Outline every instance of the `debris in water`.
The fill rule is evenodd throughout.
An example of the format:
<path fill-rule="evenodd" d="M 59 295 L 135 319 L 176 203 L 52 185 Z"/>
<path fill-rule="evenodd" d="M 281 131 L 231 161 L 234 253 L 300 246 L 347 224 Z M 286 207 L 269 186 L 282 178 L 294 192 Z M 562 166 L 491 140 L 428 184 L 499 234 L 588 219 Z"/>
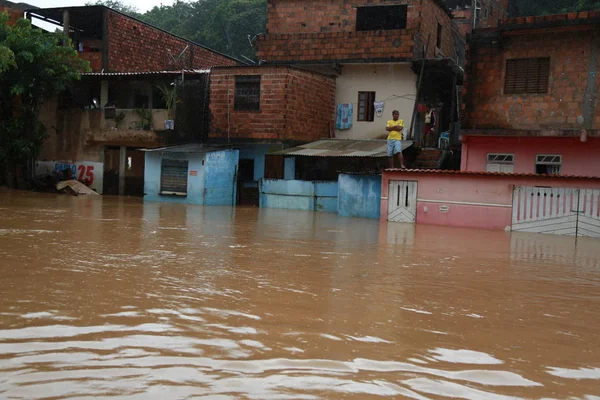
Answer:
<path fill-rule="evenodd" d="M 70 180 L 66 181 L 59 182 L 56 186 L 57 191 L 71 194 L 76 196 L 81 195 L 98 195 L 98 193 L 94 191 L 82 183 L 76 180 Z"/>

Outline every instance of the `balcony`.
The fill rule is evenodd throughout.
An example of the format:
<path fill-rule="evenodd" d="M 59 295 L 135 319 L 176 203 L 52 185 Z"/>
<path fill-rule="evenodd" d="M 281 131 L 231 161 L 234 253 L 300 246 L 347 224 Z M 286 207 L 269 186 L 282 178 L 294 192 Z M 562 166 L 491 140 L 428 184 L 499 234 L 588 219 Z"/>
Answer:
<path fill-rule="evenodd" d="M 134 143 L 140 146 L 150 146 L 160 144 L 161 140 L 160 131 L 164 131 L 164 122 L 168 117 L 167 110 L 161 109 L 153 110 L 146 116 L 149 118 L 143 118 L 137 110 L 127 109 L 116 109 L 117 119 L 105 119 L 106 111 L 102 109 L 66 109 L 64 113 L 64 131 L 84 138 L 86 143 L 101 143 L 113 145 Z"/>

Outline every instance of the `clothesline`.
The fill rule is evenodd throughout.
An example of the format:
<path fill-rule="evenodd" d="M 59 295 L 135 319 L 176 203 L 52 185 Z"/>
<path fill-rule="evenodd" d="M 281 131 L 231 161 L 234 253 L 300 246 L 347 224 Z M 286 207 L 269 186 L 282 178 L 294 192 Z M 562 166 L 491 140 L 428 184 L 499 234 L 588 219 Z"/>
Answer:
<path fill-rule="evenodd" d="M 414 101 L 416 99 L 413 97 L 417 96 L 414 94 L 409 94 L 405 95 L 400 95 L 402 96 L 397 95 L 393 95 L 383 100 L 379 101 L 375 100 L 375 104 L 377 102 L 383 102 L 385 103 L 391 100 L 398 99 L 405 99 Z M 358 106 L 359 102 L 352 102 L 350 103 L 338 103 L 341 104 L 351 104 L 354 106 Z"/>

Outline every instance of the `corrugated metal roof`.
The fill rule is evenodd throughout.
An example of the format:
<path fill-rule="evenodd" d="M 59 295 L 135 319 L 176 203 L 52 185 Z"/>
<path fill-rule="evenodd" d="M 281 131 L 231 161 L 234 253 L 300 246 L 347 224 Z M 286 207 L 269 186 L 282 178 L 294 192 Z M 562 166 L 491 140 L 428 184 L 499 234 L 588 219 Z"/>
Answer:
<path fill-rule="evenodd" d="M 275 155 L 302 156 L 333 157 L 387 157 L 387 140 L 360 140 L 338 139 L 321 139 L 321 140 L 273 153 Z M 402 149 L 405 150 L 414 143 L 411 141 L 402 141 Z"/>
<path fill-rule="evenodd" d="M 458 175 L 471 176 L 489 176 L 534 178 L 539 179 L 539 178 L 558 179 L 577 179 L 600 180 L 600 177 L 571 175 L 552 175 L 529 173 L 506 173 L 496 172 L 474 171 L 437 170 L 419 169 L 402 169 L 395 168 L 391 169 L 385 169 L 384 172 L 399 172 L 415 174 L 423 173 L 432 174 Z"/>
<path fill-rule="evenodd" d="M 221 147 L 217 146 L 208 146 L 204 144 L 200 143 L 190 143 L 181 145 L 164 147 L 158 148 L 145 149 L 141 149 L 140 151 L 149 152 L 155 152 L 178 153 L 206 153 L 211 152 L 218 151 L 230 148 L 232 146 L 225 146 Z"/>
<path fill-rule="evenodd" d="M 194 70 L 164 71 L 150 71 L 128 72 L 97 72 L 83 73 L 80 75 L 85 76 L 136 76 L 159 75 L 181 75 L 182 73 L 186 75 L 195 75 L 206 74 L 210 73 L 211 69 L 196 69 Z"/>

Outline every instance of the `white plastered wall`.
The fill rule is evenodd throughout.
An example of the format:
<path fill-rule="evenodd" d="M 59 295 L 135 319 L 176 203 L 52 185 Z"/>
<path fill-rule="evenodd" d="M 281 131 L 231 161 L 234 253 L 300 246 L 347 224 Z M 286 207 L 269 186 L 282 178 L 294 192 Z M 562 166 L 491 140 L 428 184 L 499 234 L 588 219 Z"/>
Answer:
<path fill-rule="evenodd" d="M 411 119 L 416 95 L 417 75 L 413 72 L 409 63 L 400 64 L 347 64 L 342 66 L 342 74 L 337 77 L 336 90 L 336 104 L 353 104 L 353 119 L 352 128 L 345 130 L 336 130 L 336 138 L 349 139 L 363 139 L 376 138 L 385 133 L 386 122 L 391 118 L 392 110 L 398 110 L 405 124 L 405 133 L 409 132 Z M 371 91 L 376 92 L 375 101 L 386 101 L 382 117 L 375 116 L 372 122 L 357 121 L 358 113 L 358 91 Z"/>

